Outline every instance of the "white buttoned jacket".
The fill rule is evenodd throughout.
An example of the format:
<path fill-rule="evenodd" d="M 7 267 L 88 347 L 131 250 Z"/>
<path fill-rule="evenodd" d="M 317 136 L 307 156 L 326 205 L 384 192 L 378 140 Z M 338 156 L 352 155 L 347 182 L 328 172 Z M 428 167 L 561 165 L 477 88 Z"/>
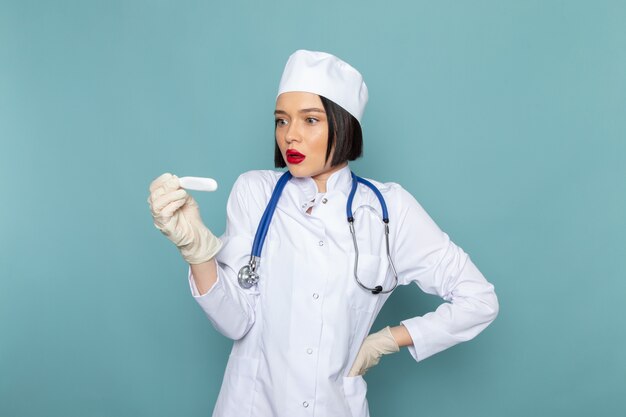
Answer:
<path fill-rule="evenodd" d="M 199 295 L 190 270 L 189 283 L 192 294 L 216 329 L 225 336 L 235 340 L 212 417 L 313 417 L 368 417 L 369 413 L 366 397 L 367 384 L 362 376 L 346 377 L 361 345 L 389 294 L 373 294 L 360 288 L 354 278 L 354 248 L 346 217 L 346 204 L 351 185 L 350 170 L 347 166 L 329 176 L 326 194 L 318 193 L 313 178 L 292 178 L 285 187 L 278 203 L 262 250 L 258 285 L 243 290 L 237 283 L 237 273 L 248 261 L 257 227 L 281 172 L 268 170 L 246 172 L 236 180 L 228 200 L 226 231 L 220 238 L 223 245 L 217 256 L 218 279 L 207 293 Z M 390 250 L 399 278 L 398 287 L 414 282 L 426 293 L 438 295 L 446 301 L 433 312 L 402 321 L 415 343 L 407 349 L 417 362 L 456 344 L 473 338 L 495 319 L 499 306 L 493 285 L 486 280 L 463 250 L 452 242 L 409 193 L 396 183 L 381 183 L 371 180 L 385 198 L 390 218 Z M 352 204 L 359 251 L 359 279 L 370 288 L 380 284 L 386 289 L 392 287 L 394 278 L 387 261 L 380 202 L 369 188 L 360 184 Z"/>

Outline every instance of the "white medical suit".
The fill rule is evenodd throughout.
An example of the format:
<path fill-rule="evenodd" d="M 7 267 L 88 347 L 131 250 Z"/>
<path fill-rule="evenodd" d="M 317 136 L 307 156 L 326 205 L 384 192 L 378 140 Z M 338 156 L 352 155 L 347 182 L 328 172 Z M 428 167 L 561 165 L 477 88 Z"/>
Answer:
<path fill-rule="evenodd" d="M 217 255 L 218 280 L 206 294 L 199 295 L 190 271 L 189 280 L 192 294 L 216 329 L 234 342 L 212 417 L 368 417 L 367 385 L 362 376 L 346 377 L 377 315 L 390 294 L 373 294 L 358 287 L 353 274 L 355 253 L 346 215 L 346 201 L 352 185 L 349 166 L 332 173 L 325 193 L 319 193 L 313 178 L 293 178 L 287 183 L 279 200 L 262 250 L 258 285 L 243 290 L 237 282 L 237 272 L 248 262 L 257 227 L 281 172 L 268 170 L 249 171 L 236 180 L 228 200 L 226 231 L 220 238 L 224 245 Z M 498 304 L 493 285 L 486 280 L 463 250 L 452 242 L 439 228 L 412 196 L 398 184 L 371 181 L 381 192 L 389 209 L 390 249 L 401 286 L 414 282 L 426 293 L 438 295 L 446 301 L 433 312 L 402 321 L 415 344 L 407 348 L 415 360 L 419 361 L 480 333 L 497 316 Z M 369 188 L 360 184 L 352 202 L 359 253 L 358 276 L 369 287 L 381 285 L 388 290 L 395 280 L 387 260 L 380 202 Z"/>

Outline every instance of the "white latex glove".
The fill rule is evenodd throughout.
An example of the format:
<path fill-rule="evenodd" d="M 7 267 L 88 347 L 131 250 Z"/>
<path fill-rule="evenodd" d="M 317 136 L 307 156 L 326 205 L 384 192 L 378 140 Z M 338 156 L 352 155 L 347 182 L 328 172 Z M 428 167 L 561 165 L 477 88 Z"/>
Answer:
<path fill-rule="evenodd" d="M 178 177 L 169 173 L 165 173 L 153 181 L 150 186 L 150 195 L 148 199 L 155 226 L 178 247 L 184 259 L 190 264 L 199 264 L 207 261 L 214 257 L 220 249 L 222 244 L 202 222 L 197 203 L 180 185 Z"/>
<path fill-rule="evenodd" d="M 368 335 L 363 342 L 348 376 L 353 376 L 362 375 L 366 373 L 368 369 L 378 364 L 382 355 L 398 352 L 400 348 L 392 334 L 389 325 L 378 332 Z"/>

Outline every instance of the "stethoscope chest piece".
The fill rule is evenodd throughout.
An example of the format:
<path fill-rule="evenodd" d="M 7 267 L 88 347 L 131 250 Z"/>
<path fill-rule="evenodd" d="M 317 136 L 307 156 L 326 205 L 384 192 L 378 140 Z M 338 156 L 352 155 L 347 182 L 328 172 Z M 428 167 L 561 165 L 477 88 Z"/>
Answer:
<path fill-rule="evenodd" d="M 259 276 L 256 271 L 256 263 L 254 259 L 251 259 L 249 264 L 243 266 L 240 270 L 238 274 L 238 281 L 240 286 L 245 289 L 248 289 L 257 284 L 259 280 Z"/>

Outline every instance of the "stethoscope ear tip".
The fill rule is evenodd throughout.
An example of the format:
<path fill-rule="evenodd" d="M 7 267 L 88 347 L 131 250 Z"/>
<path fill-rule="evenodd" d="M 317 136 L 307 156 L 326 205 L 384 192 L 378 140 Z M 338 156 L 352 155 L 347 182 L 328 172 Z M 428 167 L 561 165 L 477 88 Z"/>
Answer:
<path fill-rule="evenodd" d="M 382 286 L 378 285 L 377 285 L 374 290 L 371 291 L 373 295 L 374 294 L 380 294 L 378 293 L 382 292 Z"/>

